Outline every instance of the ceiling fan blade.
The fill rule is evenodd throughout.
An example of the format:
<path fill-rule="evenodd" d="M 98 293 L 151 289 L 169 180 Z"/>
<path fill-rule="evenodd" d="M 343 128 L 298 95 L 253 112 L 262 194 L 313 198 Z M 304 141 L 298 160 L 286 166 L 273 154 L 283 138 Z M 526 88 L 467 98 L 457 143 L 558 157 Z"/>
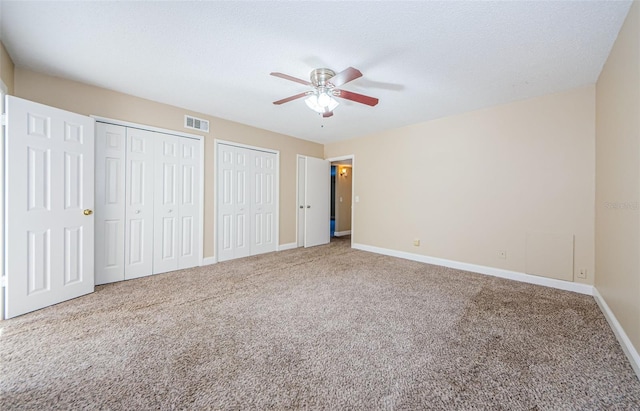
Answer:
<path fill-rule="evenodd" d="M 353 92 L 348 91 L 344 90 L 334 90 L 334 96 L 337 97 L 353 101 L 371 106 L 377 105 L 379 101 L 378 99 Z"/>
<path fill-rule="evenodd" d="M 308 86 L 312 86 L 311 82 L 294 77 L 283 73 L 275 72 L 271 72 L 270 75 L 288 80 L 303 84 Z"/>
<path fill-rule="evenodd" d="M 358 70 L 352 67 L 350 67 L 332 77 L 327 81 L 335 87 L 340 87 L 340 86 L 358 78 L 362 77 L 362 73 Z"/>
<path fill-rule="evenodd" d="M 292 96 L 273 102 L 273 104 L 278 105 L 297 99 L 301 98 L 306 96 L 309 92 L 304 92 L 296 95 Z"/>
<path fill-rule="evenodd" d="M 326 112 L 322 114 L 322 117 L 325 118 L 333 116 L 333 112 L 331 111 L 327 112 Z"/>

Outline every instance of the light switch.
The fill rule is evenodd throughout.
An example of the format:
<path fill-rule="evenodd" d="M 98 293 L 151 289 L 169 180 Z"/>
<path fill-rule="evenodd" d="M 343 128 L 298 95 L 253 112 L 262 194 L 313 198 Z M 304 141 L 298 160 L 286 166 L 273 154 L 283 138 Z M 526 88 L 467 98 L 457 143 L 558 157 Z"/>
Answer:
<path fill-rule="evenodd" d="M 359 203 L 359 196 L 355 196 L 355 202 L 358 203 Z"/>
<path fill-rule="evenodd" d="M 343 197 L 341 197 L 343 196 L 339 197 L 339 202 L 343 202 Z"/>

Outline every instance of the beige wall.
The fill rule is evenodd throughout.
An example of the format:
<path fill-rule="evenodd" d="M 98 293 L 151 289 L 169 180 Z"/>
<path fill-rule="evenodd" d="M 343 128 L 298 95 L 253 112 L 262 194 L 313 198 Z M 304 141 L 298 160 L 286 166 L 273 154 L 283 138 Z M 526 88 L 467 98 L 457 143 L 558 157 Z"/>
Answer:
<path fill-rule="evenodd" d="M 640 4 L 635 0 L 598 80 L 596 90 L 597 95 L 596 174 L 596 287 L 624 329 L 637 351 L 640 351 L 640 155 Z"/>
<path fill-rule="evenodd" d="M 6 50 L 4 45 L 0 41 L 0 77 L 6 86 L 8 90 L 8 94 L 14 94 L 14 64 L 11 58 Z"/>
<path fill-rule="evenodd" d="M 185 114 L 190 114 L 210 121 L 210 133 L 205 133 L 205 177 L 204 256 L 209 257 L 215 255 L 214 234 L 214 182 L 215 178 L 214 139 L 221 139 L 280 151 L 280 194 L 279 198 L 280 212 L 280 244 L 294 243 L 296 239 L 296 154 L 322 157 L 323 149 L 322 145 L 190 111 L 81 83 L 49 76 L 17 67 L 15 71 L 15 94 L 19 97 L 86 115 L 95 115 L 153 126 L 173 130 L 201 134 L 183 127 Z"/>
<path fill-rule="evenodd" d="M 361 200 L 354 204 L 353 242 L 361 244 L 526 273 L 526 233 L 558 235 L 565 238 L 575 235 L 575 254 L 574 275 L 581 268 L 588 269 L 588 279 L 575 281 L 592 284 L 594 269 L 594 226 L 595 86 L 582 88 L 378 133 L 362 138 L 325 145 L 325 158 L 355 154 L 354 193 Z M 507 259 L 498 258 L 498 250 L 507 250 Z M 419 247 L 412 246 L 414 238 L 422 240 Z M 388 164 L 394 164 L 393 173 L 389 172 Z"/>
<path fill-rule="evenodd" d="M 351 231 L 351 213 L 352 191 L 352 168 L 344 165 L 338 165 L 338 171 L 336 174 L 336 223 L 335 232 Z M 347 176 L 341 176 L 339 171 L 346 167 L 347 172 Z M 342 198 L 342 202 L 340 202 L 340 198 Z"/>

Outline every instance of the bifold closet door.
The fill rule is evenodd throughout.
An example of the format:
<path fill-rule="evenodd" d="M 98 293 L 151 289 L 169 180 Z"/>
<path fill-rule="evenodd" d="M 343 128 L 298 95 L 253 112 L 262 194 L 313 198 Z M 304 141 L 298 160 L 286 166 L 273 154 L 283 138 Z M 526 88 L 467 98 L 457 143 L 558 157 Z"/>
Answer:
<path fill-rule="evenodd" d="M 154 170 L 155 144 L 157 137 L 157 133 L 133 128 L 127 128 L 126 151 L 126 194 L 125 217 L 125 280 L 153 274 L 153 263 L 154 243 L 153 239 L 154 211 Z"/>
<path fill-rule="evenodd" d="M 199 190 L 200 180 L 200 147 L 198 141 L 165 134 L 156 133 L 155 150 L 154 222 L 154 252 L 153 273 L 155 274 L 198 265 L 198 252 L 199 242 L 198 229 L 200 222 L 200 195 Z"/>
<path fill-rule="evenodd" d="M 251 172 L 252 180 L 251 189 L 251 253 L 252 255 L 275 251 L 276 249 L 275 228 L 276 206 L 275 197 L 276 161 L 276 155 L 272 153 L 257 151 L 253 150 L 252 156 L 253 164 Z"/>
<path fill-rule="evenodd" d="M 250 256 L 250 226 L 251 222 L 250 215 L 249 186 L 250 186 L 249 171 L 251 150 L 222 144 L 218 144 L 218 224 L 217 234 L 218 243 L 218 261 L 223 261 L 235 258 Z"/>
<path fill-rule="evenodd" d="M 202 145 L 201 140 L 116 125 L 97 123 L 96 172 L 96 233 L 96 283 L 101 284 L 135 278 L 200 265 L 200 234 L 202 200 L 201 195 Z"/>
<path fill-rule="evenodd" d="M 219 144 L 217 157 L 218 181 L 218 219 L 217 224 L 218 262 L 276 250 L 276 198 L 277 154 L 223 144 Z"/>
<path fill-rule="evenodd" d="M 101 123 L 96 123 L 96 155 L 95 210 L 95 284 L 102 284 L 124 280 L 125 230 L 125 162 L 126 140 L 126 127 Z"/>

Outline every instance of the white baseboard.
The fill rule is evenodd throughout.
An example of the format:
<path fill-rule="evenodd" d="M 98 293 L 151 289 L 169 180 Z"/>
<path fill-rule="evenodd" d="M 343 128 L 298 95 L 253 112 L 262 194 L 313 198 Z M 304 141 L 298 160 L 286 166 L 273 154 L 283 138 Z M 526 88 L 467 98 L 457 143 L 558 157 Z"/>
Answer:
<path fill-rule="evenodd" d="M 352 248 L 395 257 L 441 266 L 467 271 L 523 282 L 533 284 L 564 290 L 576 292 L 582 294 L 593 295 L 593 286 L 585 284 L 576 283 L 507 270 L 491 267 L 461 262 L 388 249 L 361 244 L 353 244 Z"/>
<path fill-rule="evenodd" d="M 213 264 L 217 263 L 217 257 L 213 256 L 215 257 L 207 257 L 203 259 L 201 266 L 204 266 Z"/>
<path fill-rule="evenodd" d="M 277 251 L 281 251 L 288 250 L 292 249 L 297 248 L 297 243 L 295 242 L 292 243 L 282 244 L 278 246 Z"/>
<path fill-rule="evenodd" d="M 338 237 L 341 236 L 351 235 L 351 230 L 346 230 L 348 231 L 339 231 L 334 232 L 334 236 Z"/>
<path fill-rule="evenodd" d="M 596 301 L 613 331 L 624 352 L 630 361 L 631 365 L 640 380 L 640 355 L 633 345 L 631 341 L 620 324 L 604 299 L 598 291 L 596 287 L 593 288 L 593 294 Z"/>

